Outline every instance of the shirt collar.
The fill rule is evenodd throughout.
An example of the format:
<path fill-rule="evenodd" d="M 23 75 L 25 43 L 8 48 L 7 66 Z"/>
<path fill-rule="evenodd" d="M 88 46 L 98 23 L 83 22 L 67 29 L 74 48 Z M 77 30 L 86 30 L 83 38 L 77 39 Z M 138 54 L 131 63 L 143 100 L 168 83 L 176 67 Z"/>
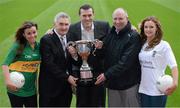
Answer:
<path fill-rule="evenodd" d="M 115 29 L 116 33 L 118 34 L 120 30 Z"/>
<path fill-rule="evenodd" d="M 85 30 L 82 23 L 81 21 L 81 30 Z M 92 21 L 92 25 L 91 30 L 94 30 L 94 23 Z"/>

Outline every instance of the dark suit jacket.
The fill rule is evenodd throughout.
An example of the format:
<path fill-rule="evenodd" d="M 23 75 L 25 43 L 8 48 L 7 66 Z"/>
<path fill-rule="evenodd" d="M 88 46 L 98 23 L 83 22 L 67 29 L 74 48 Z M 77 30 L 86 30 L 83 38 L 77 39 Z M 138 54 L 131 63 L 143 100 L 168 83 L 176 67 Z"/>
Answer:
<path fill-rule="evenodd" d="M 62 93 L 63 93 L 64 90 L 72 90 L 70 89 L 70 85 L 67 81 L 67 80 L 69 76 L 66 71 L 67 69 L 70 74 L 71 72 L 71 65 L 69 59 L 70 56 L 67 52 L 67 56 L 65 59 L 65 55 L 63 50 L 62 45 L 58 37 L 54 32 L 52 35 L 48 34 L 42 37 L 40 41 L 40 45 L 41 61 L 39 79 L 39 91 L 40 95 L 52 96 L 56 96 Z M 68 42 L 69 38 L 67 35 L 67 40 Z"/>
<path fill-rule="evenodd" d="M 101 40 L 108 34 L 110 27 L 108 22 L 99 21 L 95 21 L 93 22 L 94 24 L 94 38 L 97 39 Z M 88 62 L 89 65 L 92 69 L 94 76 L 97 77 L 100 73 L 104 72 L 103 62 L 102 58 L 98 56 L 98 54 L 95 55 L 97 56 L 95 56 L 91 54 L 89 57 Z M 71 25 L 69 31 L 69 33 L 71 41 L 74 41 L 81 40 L 81 36 L 82 38 L 81 33 L 82 35 L 81 30 L 81 22 L 77 22 L 77 23 Z M 80 66 L 79 67 L 80 69 Z M 79 77 L 79 74 L 78 75 Z"/>

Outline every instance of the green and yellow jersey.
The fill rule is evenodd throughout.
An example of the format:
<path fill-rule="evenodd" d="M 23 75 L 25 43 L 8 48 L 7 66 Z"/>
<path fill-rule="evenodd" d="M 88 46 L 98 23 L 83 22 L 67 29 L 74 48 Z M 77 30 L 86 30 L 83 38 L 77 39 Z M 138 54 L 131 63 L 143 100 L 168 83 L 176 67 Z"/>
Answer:
<path fill-rule="evenodd" d="M 31 96 L 36 94 L 36 82 L 38 67 L 40 63 L 39 43 L 36 43 L 34 49 L 31 47 L 29 43 L 26 44 L 24 49 L 20 57 L 16 58 L 17 52 L 18 47 L 19 49 L 19 44 L 16 42 L 15 42 L 9 52 L 4 62 L 3 61 L 3 65 L 8 65 L 9 67 L 10 72 L 15 71 L 20 72 L 24 75 L 25 79 L 25 83 L 24 86 L 17 91 L 15 92 L 9 91 L 7 91 L 18 96 L 25 97 Z"/>

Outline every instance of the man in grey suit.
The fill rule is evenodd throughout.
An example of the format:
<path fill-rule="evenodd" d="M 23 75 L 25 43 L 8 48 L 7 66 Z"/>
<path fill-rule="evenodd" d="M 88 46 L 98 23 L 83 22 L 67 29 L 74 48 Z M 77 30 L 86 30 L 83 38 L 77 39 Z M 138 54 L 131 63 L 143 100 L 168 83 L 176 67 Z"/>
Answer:
<path fill-rule="evenodd" d="M 93 21 L 94 16 L 94 12 L 93 8 L 89 5 L 87 4 L 85 4 L 81 6 L 79 10 L 80 21 L 76 23 L 71 25 L 69 30 L 69 34 L 71 37 L 71 41 L 86 40 L 92 40 L 92 41 L 96 39 L 101 40 L 108 34 L 110 27 L 108 22 L 100 21 Z M 104 84 L 100 83 L 102 84 L 97 85 L 93 84 L 94 85 L 84 86 L 79 84 L 78 86 L 77 84 L 77 93 L 76 91 L 77 97 L 77 101 L 76 106 L 79 107 L 104 107 L 105 105 L 105 98 L 106 94 Z M 88 59 L 88 63 L 92 70 L 94 78 L 97 78 L 97 76 L 104 72 L 103 60 L 97 53 L 95 57 L 93 54 L 90 54 Z M 74 74 L 78 77 L 80 76 L 79 66 L 78 68 L 74 66 L 73 69 Z"/>

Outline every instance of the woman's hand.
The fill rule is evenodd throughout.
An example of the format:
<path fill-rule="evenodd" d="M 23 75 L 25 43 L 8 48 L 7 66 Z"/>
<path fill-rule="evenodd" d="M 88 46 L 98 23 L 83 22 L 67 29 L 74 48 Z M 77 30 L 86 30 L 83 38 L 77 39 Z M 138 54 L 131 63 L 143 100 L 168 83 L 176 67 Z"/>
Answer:
<path fill-rule="evenodd" d="M 178 85 L 178 69 L 176 65 L 175 67 L 173 67 L 171 71 L 172 71 L 171 74 L 172 72 L 173 81 L 173 85 L 166 90 L 165 93 L 167 95 L 171 95 L 176 89 Z"/>
<path fill-rule="evenodd" d="M 12 81 L 6 81 L 6 85 L 8 89 L 8 90 L 16 92 L 14 91 L 18 91 L 18 88 L 14 85 Z"/>
<path fill-rule="evenodd" d="M 165 92 L 166 95 L 170 95 L 176 90 L 177 86 L 176 85 L 172 85 L 172 86 L 168 88 Z"/>
<path fill-rule="evenodd" d="M 13 91 L 18 91 L 18 88 L 14 85 L 16 84 L 12 84 L 14 83 L 10 80 L 10 76 L 9 67 L 6 65 L 2 65 L 3 74 L 5 79 L 5 83 L 8 89 L 8 90 Z"/>

